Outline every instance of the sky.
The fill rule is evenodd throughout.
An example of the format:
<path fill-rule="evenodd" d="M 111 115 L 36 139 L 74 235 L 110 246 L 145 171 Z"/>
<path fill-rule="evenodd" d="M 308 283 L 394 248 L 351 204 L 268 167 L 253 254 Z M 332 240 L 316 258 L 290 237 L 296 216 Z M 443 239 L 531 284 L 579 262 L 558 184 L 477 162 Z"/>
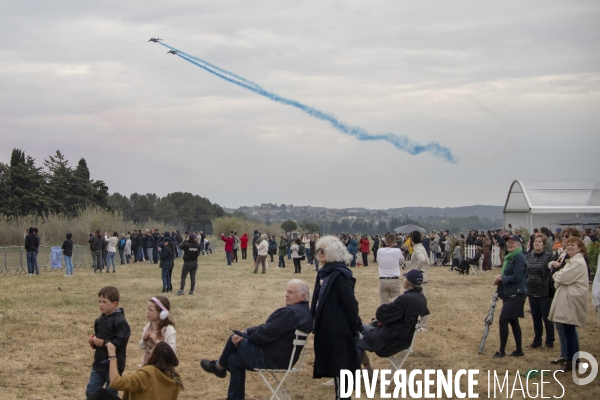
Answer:
<path fill-rule="evenodd" d="M 26 1 L 4 0 L 0 21 L 0 162 L 9 163 L 11 148 L 20 148 L 40 165 L 59 149 L 74 167 L 82 156 L 86 159 L 93 179 L 105 181 L 111 193 L 155 193 L 160 196 L 179 191 L 195 193 L 228 208 L 269 203 L 334 207 L 389 208 L 411 206 L 449 207 L 480 204 L 503 205 L 512 180 L 598 180 L 600 176 L 600 4 L 596 1 L 344 1 L 137 1 Z M 393 134 L 419 144 L 437 143 L 451 152 L 454 163 L 427 151 L 414 156 L 385 141 L 363 141 L 337 130 L 330 123 L 226 81 L 148 41 L 152 37 L 164 38 L 164 43 L 256 83 L 269 92 L 320 111 L 372 135 Z"/>

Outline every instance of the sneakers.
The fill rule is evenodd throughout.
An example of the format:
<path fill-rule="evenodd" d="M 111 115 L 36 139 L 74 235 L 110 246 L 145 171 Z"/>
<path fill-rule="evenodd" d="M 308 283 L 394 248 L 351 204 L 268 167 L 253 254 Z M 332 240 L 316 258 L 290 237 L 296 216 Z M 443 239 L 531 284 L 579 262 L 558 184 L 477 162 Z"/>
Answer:
<path fill-rule="evenodd" d="M 522 352 L 517 352 L 516 350 L 512 352 L 509 356 L 514 357 L 523 357 L 524 355 L 525 354 L 521 351 Z"/>
<path fill-rule="evenodd" d="M 184 295 L 184 291 L 182 290 L 178 290 L 177 295 L 177 296 L 181 296 Z"/>
<path fill-rule="evenodd" d="M 189 295 L 193 295 L 193 291 L 189 291 Z"/>
<path fill-rule="evenodd" d="M 218 369 L 216 365 L 216 360 L 201 359 L 200 365 L 206 372 L 211 373 L 220 378 L 225 378 L 227 374 L 227 371 Z"/>
<path fill-rule="evenodd" d="M 494 358 L 502 358 L 506 356 L 506 354 L 507 353 L 498 351 L 491 357 Z"/>

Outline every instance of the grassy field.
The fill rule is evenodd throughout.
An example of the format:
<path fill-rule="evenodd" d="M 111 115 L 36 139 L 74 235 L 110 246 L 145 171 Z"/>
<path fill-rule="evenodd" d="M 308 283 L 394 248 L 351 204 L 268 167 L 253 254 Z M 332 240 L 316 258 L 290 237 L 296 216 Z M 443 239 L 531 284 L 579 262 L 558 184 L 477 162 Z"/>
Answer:
<path fill-rule="evenodd" d="M 132 329 L 125 374 L 135 371 L 141 361 L 142 353 L 138 346 L 144 324 L 146 301 L 162 289 L 159 269 L 156 265 L 132 264 L 118 267 L 117 273 L 93 274 L 90 269 L 76 269 L 74 277 L 64 277 L 62 272 L 45 272 L 38 276 L 0 276 L 0 399 L 82 399 L 94 354 L 85 340 L 93 331 L 93 321 L 98 315 L 97 290 L 106 285 L 115 285 L 120 289 L 122 306 Z M 295 277 L 291 261 L 286 269 L 278 269 L 272 263 L 266 275 L 252 274 L 251 262 L 243 261 L 227 268 L 223 255 L 201 256 L 195 295 L 178 297 L 170 293 L 173 314 L 178 334 L 179 369 L 186 387 L 179 399 L 217 399 L 226 397 L 228 379 L 219 379 L 204 372 L 199 365 L 200 358 L 217 358 L 231 328 L 238 329 L 263 323 L 273 310 L 284 305 L 284 292 L 287 281 Z M 431 313 L 428 331 L 416 336 L 415 351 L 405 364 L 407 369 L 480 369 L 477 391 L 481 398 L 487 398 L 487 370 L 509 371 L 511 389 L 517 370 L 524 372 L 532 368 L 552 369 L 550 361 L 557 356 L 558 350 L 525 350 L 526 357 L 492 360 L 491 356 L 498 348 L 497 311 L 484 354 L 479 356 L 477 352 L 493 289 L 492 282 L 495 272 L 470 276 L 461 276 L 449 272 L 447 267 L 431 268 L 425 291 Z M 357 279 L 356 296 L 360 304 L 360 316 L 365 322 L 374 317 L 379 298 L 377 266 L 353 269 Z M 290 391 L 293 399 L 316 399 L 333 398 L 333 389 L 320 386 L 324 381 L 312 379 L 312 338 L 305 362 L 305 369 Z M 590 304 L 588 326 L 579 330 L 581 349 L 593 354 L 598 360 L 600 352 L 600 326 Z M 565 389 L 564 399 L 587 399 L 600 398 L 600 377 L 588 386 L 576 386 L 568 374 L 558 374 Z M 248 373 L 246 398 L 253 399 L 268 399 L 270 394 L 257 373 Z M 545 378 L 544 396 L 561 396 L 562 390 L 551 375 Z M 524 345 L 529 344 L 533 336 L 531 319 L 527 313 L 522 321 Z M 316 273 L 305 265 L 301 277 L 312 287 Z M 375 368 L 389 368 L 389 362 L 373 355 L 371 359 Z M 173 273 L 174 287 L 178 286 L 181 264 L 178 260 Z M 534 383 L 539 383 L 540 377 L 529 383 L 531 397 L 536 396 Z M 515 348 L 511 336 L 506 352 L 510 352 Z M 513 398 L 524 398 L 522 391 L 515 391 Z M 511 398 L 498 394 L 496 398 Z"/>

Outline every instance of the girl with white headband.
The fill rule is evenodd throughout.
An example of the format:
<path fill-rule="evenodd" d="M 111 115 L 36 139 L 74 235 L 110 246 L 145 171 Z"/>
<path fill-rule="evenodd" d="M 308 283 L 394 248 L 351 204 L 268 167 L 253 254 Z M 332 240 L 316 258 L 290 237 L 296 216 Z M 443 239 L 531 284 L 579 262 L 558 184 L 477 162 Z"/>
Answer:
<path fill-rule="evenodd" d="M 146 311 L 148 322 L 143 330 L 142 338 L 140 342 L 140 348 L 145 350 L 144 356 L 142 362 L 143 367 L 149 358 L 153 348 L 157 343 L 162 341 L 168 343 L 176 354 L 176 332 L 174 326 L 174 322 L 172 318 L 169 314 L 170 310 L 170 302 L 168 298 L 163 296 L 157 296 L 151 298 L 147 303 L 147 309 Z"/>

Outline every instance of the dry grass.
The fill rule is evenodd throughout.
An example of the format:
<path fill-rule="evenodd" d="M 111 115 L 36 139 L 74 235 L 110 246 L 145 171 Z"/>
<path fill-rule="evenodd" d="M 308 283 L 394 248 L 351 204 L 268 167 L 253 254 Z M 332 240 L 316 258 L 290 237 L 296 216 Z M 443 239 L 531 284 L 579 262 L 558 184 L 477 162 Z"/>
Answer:
<path fill-rule="evenodd" d="M 133 332 L 129 346 L 126 374 L 135 371 L 143 354 L 137 346 L 145 320 L 146 300 L 161 289 L 160 272 L 156 265 L 137 264 L 119 267 L 116 274 L 92 274 L 89 269 L 76 269 L 74 278 L 66 278 L 59 272 L 47 272 L 35 277 L 21 276 L 0 277 L 0 399 L 83 399 L 92 360 L 92 352 L 85 339 L 93 332 L 93 321 L 98 315 L 96 292 L 100 287 L 111 284 L 117 286 L 121 293 L 121 303 Z M 172 314 L 177 324 L 180 371 L 187 386 L 180 399 L 214 399 L 226 397 L 228 379 L 221 380 L 203 372 L 198 363 L 201 358 L 215 358 L 219 355 L 230 328 L 242 328 L 262 323 L 274 309 L 283 305 L 285 283 L 294 276 L 290 267 L 283 270 L 271 267 L 265 275 L 252 275 L 250 262 L 245 261 L 227 268 L 221 254 L 201 258 L 195 296 L 172 296 Z M 557 355 L 557 351 L 526 351 L 525 358 L 492 361 L 491 357 L 498 344 L 497 323 L 492 327 L 484 356 L 478 356 L 477 351 L 492 292 L 492 273 L 474 276 L 459 276 L 442 268 L 432 268 L 426 292 L 431 312 L 430 329 L 417 337 L 414 354 L 407 360 L 407 368 L 466 369 L 480 369 L 478 392 L 481 398 L 487 398 L 487 370 L 510 371 L 511 387 L 517 369 L 523 372 L 531 368 L 551 368 L 549 361 Z M 377 268 L 370 267 L 354 269 L 357 280 L 356 295 L 360 303 L 360 315 L 366 322 L 372 318 L 378 305 Z M 315 399 L 332 398 L 332 388 L 321 387 L 322 381 L 312 379 L 312 344 L 308 352 L 304 371 L 291 390 L 293 399 Z M 588 326 L 580 330 L 581 349 L 598 356 L 600 329 L 590 307 Z M 563 376 L 560 381 L 565 385 L 566 399 L 586 399 L 599 398 L 598 379 L 590 385 L 582 387 L 574 385 L 569 377 Z M 270 394 L 257 373 L 248 373 L 247 396 L 251 399 L 268 399 Z M 525 345 L 532 339 L 532 322 L 527 313 L 522 321 Z M 545 385 L 544 396 L 561 395 L 560 387 L 549 377 L 552 383 Z M 302 276 L 312 288 L 315 274 L 309 267 L 305 267 Z M 376 368 L 389 368 L 387 360 L 372 356 Z M 181 262 L 177 262 L 173 276 L 177 278 L 181 270 Z M 507 350 L 514 350 L 511 337 Z M 521 392 L 515 392 L 516 398 L 522 398 Z"/>

